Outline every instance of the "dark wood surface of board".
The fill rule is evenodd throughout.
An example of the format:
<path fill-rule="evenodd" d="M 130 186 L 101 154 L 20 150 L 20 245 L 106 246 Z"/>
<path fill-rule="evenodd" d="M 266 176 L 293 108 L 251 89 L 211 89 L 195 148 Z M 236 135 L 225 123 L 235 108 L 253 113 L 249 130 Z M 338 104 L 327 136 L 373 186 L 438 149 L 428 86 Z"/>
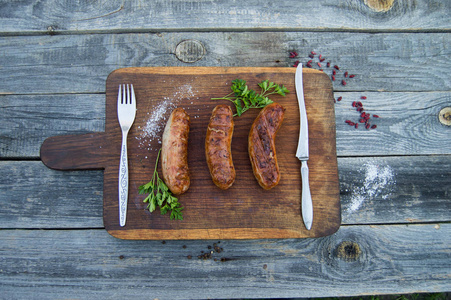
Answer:
<path fill-rule="evenodd" d="M 87 169 L 104 168 L 104 224 L 107 231 L 115 237 L 127 239 L 211 239 L 296 238 L 325 236 L 336 232 L 341 222 L 335 135 L 335 118 L 331 82 L 324 73 L 314 70 L 304 70 L 304 89 L 309 125 L 310 157 L 310 184 L 314 207 L 314 221 L 311 231 L 305 229 L 301 215 L 301 189 L 300 162 L 295 156 L 299 131 L 299 112 L 294 83 L 294 68 L 235 68 L 201 67 L 184 68 L 170 67 L 130 68 L 119 69 L 111 73 L 106 83 L 106 118 L 105 133 L 50 138 L 41 148 L 41 157 L 49 167 L 64 169 Z M 258 184 L 252 172 L 247 150 L 249 129 L 259 110 L 251 109 L 239 117 L 235 117 L 235 128 L 232 141 L 232 155 L 237 175 L 234 185 L 226 191 L 220 190 L 212 182 L 206 162 L 204 146 L 207 127 L 212 110 L 218 104 L 231 103 L 226 100 L 211 100 L 212 97 L 222 97 L 230 92 L 231 81 L 238 78 L 246 80 L 249 88 L 259 90 L 258 83 L 267 79 L 286 86 L 291 92 L 285 97 L 273 95 L 272 100 L 283 105 L 286 110 L 283 124 L 276 137 L 276 148 L 281 177 L 279 185 L 270 190 L 264 190 Z M 178 198 L 184 208 L 184 219 L 180 221 L 170 220 L 168 215 L 161 215 L 158 210 L 151 214 L 143 201 L 145 195 L 138 195 L 138 187 L 151 179 L 158 151 L 161 147 L 161 137 L 167 118 L 175 107 L 182 107 L 190 114 L 191 123 L 189 139 L 188 157 L 191 179 L 190 189 Z M 134 85 L 137 102 L 137 116 L 128 136 L 128 153 L 130 176 L 128 208 L 126 226 L 119 227 L 117 188 L 121 133 L 117 119 L 117 88 L 121 83 L 130 83 Z"/>

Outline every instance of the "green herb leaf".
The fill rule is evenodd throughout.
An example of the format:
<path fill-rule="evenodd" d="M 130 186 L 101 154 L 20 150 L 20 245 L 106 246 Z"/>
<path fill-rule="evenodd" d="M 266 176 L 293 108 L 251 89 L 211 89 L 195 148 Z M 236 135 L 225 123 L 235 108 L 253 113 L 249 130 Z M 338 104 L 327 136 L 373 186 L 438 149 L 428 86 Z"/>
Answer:
<path fill-rule="evenodd" d="M 156 208 L 156 206 L 155 199 L 152 199 L 149 204 L 148 207 L 150 212 L 153 212 Z"/>
<path fill-rule="evenodd" d="M 171 217 L 170 215 L 171 220 L 180 220 L 184 219 L 182 217 L 182 213 L 183 207 L 176 207 L 178 208 L 173 208 L 171 212 Z"/>
<path fill-rule="evenodd" d="M 161 214 L 165 214 L 170 211 L 171 212 L 170 219 L 173 220 L 183 220 L 183 216 L 182 209 L 177 197 L 173 196 L 171 192 L 163 180 L 159 178 L 157 169 L 159 157 L 160 157 L 161 149 L 160 149 L 156 160 L 154 173 L 151 180 L 147 184 L 142 185 L 138 188 L 139 194 L 148 194 L 148 196 L 142 201 L 148 203 L 147 208 L 150 212 L 155 211 L 157 206 L 160 207 Z"/>
<path fill-rule="evenodd" d="M 230 101 L 235 104 L 236 110 L 236 114 L 233 116 L 240 116 L 246 111 L 251 108 L 262 108 L 269 104 L 274 102 L 267 96 L 274 94 L 285 96 L 289 91 L 285 86 L 277 84 L 268 80 L 265 80 L 257 84 L 261 89 L 261 93 L 257 93 L 257 92 L 253 90 L 248 88 L 245 80 L 239 79 L 234 79 L 231 86 L 232 93 L 229 94 L 221 98 L 210 98 L 213 100 L 226 100 Z"/>

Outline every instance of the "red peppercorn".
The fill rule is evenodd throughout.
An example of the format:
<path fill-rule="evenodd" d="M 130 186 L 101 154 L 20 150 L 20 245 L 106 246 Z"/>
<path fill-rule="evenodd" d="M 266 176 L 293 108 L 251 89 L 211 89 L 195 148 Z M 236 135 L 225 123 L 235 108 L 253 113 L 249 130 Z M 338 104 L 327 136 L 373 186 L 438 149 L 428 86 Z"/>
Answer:
<path fill-rule="evenodd" d="M 361 107 L 362 106 L 362 102 L 358 101 L 360 102 L 357 102 L 357 105 Z"/>
<path fill-rule="evenodd" d="M 347 71 L 344 73 L 344 77 L 347 77 L 348 76 L 348 72 Z"/>
<path fill-rule="evenodd" d="M 347 84 L 346 81 L 342 80 L 342 85 L 346 86 L 345 85 Z"/>
<path fill-rule="evenodd" d="M 313 51 L 311 51 L 312 56 L 313 55 L 316 55 L 317 53 Z"/>
<path fill-rule="evenodd" d="M 381 118 L 377 115 L 373 114 L 373 117 L 376 118 Z"/>
<path fill-rule="evenodd" d="M 361 99 L 367 99 L 367 97 L 365 96 L 361 96 Z"/>
<path fill-rule="evenodd" d="M 358 124 L 356 122 L 355 127 L 357 130 L 358 128 Z"/>
<path fill-rule="evenodd" d="M 342 99 L 342 97 L 341 96 L 337 98 L 337 101 L 341 101 Z"/>
<path fill-rule="evenodd" d="M 368 124 L 370 123 L 366 124 L 365 128 L 368 129 L 370 128 L 370 124 Z"/>
<path fill-rule="evenodd" d="M 325 61 L 325 58 L 321 58 L 320 61 L 321 62 Z"/>
<path fill-rule="evenodd" d="M 336 65 L 334 65 L 334 67 L 336 70 L 340 70 L 338 66 Z"/>
<path fill-rule="evenodd" d="M 377 125 L 372 125 L 371 127 L 372 129 L 376 129 L 377 127 Z"/>
<path fill-rule="evenodd" d="M 334 69 L 332 73 L 334 75 L 336 75 L 336 71 Z"/>
<path fill-rule="evenodd" d="M 356 76 L 354 75 L 349 75 L 349 78 L 354 78 Z"/>
<path fill-rule="evenodd" d="M 332 75 L 332 81 L 335 81 L 335 77 L 336 76 Z"/>
<path fill-rule="evenodd" d="M 365 120 L 363 119 L 359 119 L 360 124 L 361 123 L 365 123 Z"/>
<path fill-rule="evenodd" d="M 318 62 L 317 64 L 319 68 L 320 67 L 321 69 L 321 66 L 322 68 L 321 63 Z"/>
<path fill-rule="evenodd" d="M 327 62 L 327 67 L 330 67 L 331 63 L 329 62 Z"/>
<path fill-rule="evenodd" d="M 310 54 L 309 57 L 313 59 L 314 57 L 314 55 Z"/>
<path fill-rule="evenodd" d="M 353 107 L 356 107 L 356 102 L 355 100 L 352 104 Z"/>

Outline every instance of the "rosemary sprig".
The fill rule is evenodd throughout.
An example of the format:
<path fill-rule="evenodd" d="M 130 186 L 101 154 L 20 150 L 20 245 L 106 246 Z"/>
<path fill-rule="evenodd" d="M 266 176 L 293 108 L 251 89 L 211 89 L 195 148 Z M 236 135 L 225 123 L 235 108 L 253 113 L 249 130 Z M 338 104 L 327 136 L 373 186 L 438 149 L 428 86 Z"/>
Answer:
<path fill-rule="evenodd" d="M 258 84 L 262 91 L 259 93 L 251 89 L 246 85 L 246 81 L 241 79 L 236 79 L 232 81 L 231 88 L 232 92 L 225 96 L 220 98 L 210 98 L 213 100 L 226 100 L 230 101 L 234 104 L 236 108 L 236 112 L 233 116 L 240 116 L 246 111 L 251 108 L 262 108 L 269 104 L 274 103 L 268 96 L 275 94 L 285 96 L 289 91 L 285 86 L 277 84 L 268 80 L 265 80 Z"/>
<path fill-rule="evenodd" d="M 160 149 L 157 156 L 154 173 L 151 180 L 146 184 L 139 187 L 139 194 L 150 194 L 142 201 L 148 203 L 147 209 L 151 212 L 155 211 L 156 207 L 160 207 L 161 214 L 165 214 L 169 211 L 171 211 L 170 218 L 172 220 L 183 220 L 183 214 L 182 212 L 183 208 L 177 200 L 179 199 L 172 195 L 172 193 L 164 182 L 164 181 L 159 178 L 157 168 L 160 155 L 161 149 Z"/>

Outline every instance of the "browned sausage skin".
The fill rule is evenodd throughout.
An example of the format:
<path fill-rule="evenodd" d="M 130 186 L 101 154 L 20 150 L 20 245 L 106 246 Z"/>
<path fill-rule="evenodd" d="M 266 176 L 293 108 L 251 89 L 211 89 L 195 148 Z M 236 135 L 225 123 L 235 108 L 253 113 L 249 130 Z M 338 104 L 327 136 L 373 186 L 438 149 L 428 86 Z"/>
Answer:
<path fill-rule="evenodd" d="M 248 147 L 249 155 L 254 174 L 260 186 L 265 189 L 270 189 L 276 186 L 280 180 L 280 174 L 277 160 L 275 144 L 275 136 L 282 124 L 285 109 L 279 103 L 273 103 L 263 108 L 252 124 L 248 140 Z"/>
<path fill-rule="evenodd" d="M 183 108 L 176 108 L 171 114 L 166 124 L 163 134 L 162 143 L 161 158 L 163 179 L 168 187 L 174 195 L 178 195 L 187 191 L 190 185 L 190 180 L 188 164 L 188 141 L 190 125 L 190 118 Z"/>
<path fill-rule="evenodd" d="M 212 179 L 216 186 L 224 190 L 225 190 L 231 187 L 235 180 L 236 175 L 233 163 L 231 149 L 231 142 L 234 128 L 233 113 L 231 109 L 228 105 L 218 105 L 213 109 L 209 124 L 207 129 L 207 133 L 205 143 L 205 148 L 206 158 Z"/>

